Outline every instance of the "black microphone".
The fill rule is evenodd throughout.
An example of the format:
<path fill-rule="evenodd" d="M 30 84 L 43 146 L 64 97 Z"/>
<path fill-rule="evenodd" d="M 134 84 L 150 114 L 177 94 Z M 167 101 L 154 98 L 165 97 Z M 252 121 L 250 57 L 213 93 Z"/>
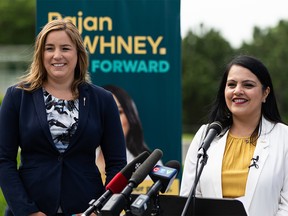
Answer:
<path fill-rule="evenodd" d="M 130 208 L 133 215 L 135 215 L 140 216 L 144 214 L 148 207 L 148 203 L 151 198 L 152 197 L 156 195 L 161 191 L 163 193 L 167 192 L 167 191 L 176 177 L 181 167 L 179 162 L 174 160 L 173 160 L 166 163 L 165 166 L 161 166 L 157 165 L 154 167 L 152 171 L 149 175 L 153 181 L 154 183 L 145 195 L 143 194 L 139 195 L 131 205 Z"/>
<path fill-rule="evenodd" d="M 120 193 L 125 187 L 128 183 L 129 177 L 130 179 L 132 175 L 141 164 L 147 159 L 150 154 L 146 151 L 140 154 L 132 161 L 125 166 L 121 171 L 117 173 L 111 181 L 107 184 L 106 188 L 106 192 L 99 198 L 97 200 L 93 199 L 89 202 L 90 207 L 80 216 L 90 216 L 92 212 L 99 211 L 103 206 L 106 201 L 110 198 L 112 194 L 116 193 Z"/>
<path fill-rule="evenodd" d="M 198 157 L 200 157 L 204 155 L 206 155 L 206 153 L 208 149 L 209 148 L 211 143 L 215 137 L 219 135 L 223 129 L 221 123 L 217 121 L 216 121 L 212 123 L 208 126 L 208 131 L 205 137 L 203 142 L 202 142 L 201 146 L 198 151 Z"/>
<path fill-rule="evenodd" d="M 193 214 L 191 215 L 195 215 L 195 194 L 196 188 L 204 167 L 207 162 L 208 158 L 207 151 L 210 146 L 210 145 L 214 138 L 220 134 L 223 129 L 221 123 L 217 121 L 214 121 L 216 122 L 212 122 L 208 127 L 208 130 L 205 137 L 203 142 L 202 142 L 201 146 L 198 150 L 197 166 L 198 164 L 198 160 L 202 157 L 201 165 L 199 169 L 200 170 L 196 169 L 196 171 L 195 178 L 190 192 L 182 212 L 180 216 L 186 216 L 190 203 L 194 204 L 192 205 Z"/>
<path fill-rule="evenodd" d="M 140 166 L 132 175 L 127 186 L 122 190 L 120 194 L 113 194 L 112 196 L 106 203 L 103 207 L 100 212 L 102 216 L 119 216 L 119 215 L 123 209 L 127 206 L 128 201 L 133 190 L 135 188 L 142 182 L 151 171 L 155 165 L 161 158 L 163 154 L 161 150 L 157 149 L 155 149 L 151 154 Z"/>
<path fill-rule="evenodd" d="M 257 154 L 256 158 L 252 158 L 252 160 L 251 158 L 252 164 L 250 164 L 248 168 L 250 168 L 254 166 L 257 170 L 259 167 L 259 165 L 257 163 L 259 159 L 259 157 Z"/>

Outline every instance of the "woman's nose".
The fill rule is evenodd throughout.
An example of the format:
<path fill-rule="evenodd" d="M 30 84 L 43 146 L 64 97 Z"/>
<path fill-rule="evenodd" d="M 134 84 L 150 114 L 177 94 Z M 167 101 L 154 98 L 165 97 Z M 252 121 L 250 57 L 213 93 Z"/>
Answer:
<path fill-rule="evenodd" d="M 242 85 L 237 85 L 234 90 L 234 94 L 236 95 L 243 94 L 243 90 L 241 86 Z"/>
<path fill-rule="evenodd" d="M 54 56 L 52 56 L 56 59 L 58 59 L 62 58 L 62 52 L 60 50 L 56 49 L 54 53 Z"/>

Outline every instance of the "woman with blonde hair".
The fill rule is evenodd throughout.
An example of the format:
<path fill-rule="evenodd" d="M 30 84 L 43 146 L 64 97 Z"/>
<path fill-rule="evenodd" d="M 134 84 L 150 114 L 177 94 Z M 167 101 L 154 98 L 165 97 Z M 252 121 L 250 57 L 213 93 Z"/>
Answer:
<path fill-rule="evenodd" d="M 88 72 L 88 56 L 78 30 L 72 22 L 63 20 L 53 20 L 45 25 L 38 35 L 36 40 L 33 60 L 27 75 L 17 84 L 8 88 L 1 107 L 0 116 L 0 184 L 9 208 L 6 214 L 18 216 L 26 215 L 33 216 L 82 214 L 89 206 L 89 202 L 101 196 L 105 190 L 99 170 L 95 163 L 95 149 L 100 146 L 106 161 L 106 185 L 126 164 L 125 142 L 116 104 L 111 93 L 91 83 Z M 16 158 L 20 147 L 20 165 L 18 169 Z"/>

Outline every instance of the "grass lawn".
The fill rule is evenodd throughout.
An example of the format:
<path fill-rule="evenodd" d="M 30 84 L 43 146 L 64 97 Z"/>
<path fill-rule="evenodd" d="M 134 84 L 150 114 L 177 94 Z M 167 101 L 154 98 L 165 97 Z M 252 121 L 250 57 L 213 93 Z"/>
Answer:
<path fill-rule="evenodd" d="M 188 134 L 189 133 L 184 133 L 182 136 L 182 140 L 185 141 L 191 142 L 194 135 L 190 133 Z"/>
<path fill-rule="evenodd" d="M 0 215 L 4 215 L 5 210 L 6 206 L 6 202 L 2 193 L 2 189 L 0 195 Z"/>

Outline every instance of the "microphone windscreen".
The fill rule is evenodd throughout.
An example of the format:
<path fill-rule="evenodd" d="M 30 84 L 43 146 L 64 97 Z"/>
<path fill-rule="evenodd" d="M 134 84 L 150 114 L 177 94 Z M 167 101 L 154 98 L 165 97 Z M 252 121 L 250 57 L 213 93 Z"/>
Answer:
<path fill-rule="evenodd" d="M 117 173 L 111 181 L 107 184 L 106 189 L 107 190 L 111 191 L 113 194 L 116 193 L 120 193 L 125 187 L 128 183 L 128 179 L 120 172 L 118 173 Z"/>
<path fill-rule="evenodd" d="M 176 160 L 172 160 L 168 161 L 165 165 L 167 167 L 173 168 L 177 170 L 178 174 L 180 172 L 178 171 L 182 168 L 181 167 L 180 163 Z"/>
<path fill-rule="evenodd" d="M 209 126 L 208 130 L 211 129 L 217 130 L 216 131 L 218 136 L 220 134 L 223 129 L 223 127 L 221 123 L 222 122 L 216 121 L 214 122 L 212 122 Z"/>
<path fill-rule="evenodd" d="M 129 181 L 134 183 L 135 187 L 139 185 L 146 177 L 151 171 L 155 165 L 162 157 L 163 153 L 161 150 L 157 149 L 155 149 L 151 154 L 144 162 L 133 174 Z"/>
<path fill-rule="evenodd" d="M 125 166 L 120 172 L 116 174 L 112 180 L 107 184 L 106 189 L 106 190 L 110 190 L 113 193 L 120 193 L 125 187 L 128 183 L 128 181 L 137 168 L 148 158 L 150 154 L 146 151 L 145 151 L 140 154 L 132 161 Z"/>
<path fill-rule="evenodd" d="M 123 173 L 121 174 L 126 177 L 127 181 L 131 178 L 132 175 L 141 164 L 149 157 L 150 153 L 146 151 L 145 151 L 140 154 L 133 160 L 129 163 L 119 172 Z"/>
<path fill-rule="evenodd" d="M 156 165 L 150 173 L 149 175 L 155 184 L 154 185 L 157 185 L 157 181 L 161 183 L 161 187 L 155 190 L 155 186 L 153 189 L 153 185 L 151 188 L 149 191 L 150 194 L 150 191 L 150 190 L 154 189 L 154 192 L 153 190 L 152 194 L 159 191 L 159 190 L 163 193 L 165 193 L 169 188 L 173 182 L 179 172 L 180 168 L 181 167 L 179 162 L 175 160 L 171 160 L 165 164 L 165 166 Z"/>

